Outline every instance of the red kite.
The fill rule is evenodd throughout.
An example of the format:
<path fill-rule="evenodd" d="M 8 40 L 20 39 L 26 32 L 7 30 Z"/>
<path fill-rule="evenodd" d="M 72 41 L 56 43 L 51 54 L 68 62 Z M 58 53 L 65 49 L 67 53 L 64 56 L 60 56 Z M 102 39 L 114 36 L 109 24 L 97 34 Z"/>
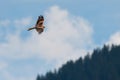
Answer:
<path fill-rule="evenodd" d="M 29 28 L 28 31 L 35 29 L 36 29 L 36 30 L 40 35 L 44 30 L 45 26 L 43 25 L 44 21 L 44 17 L 43 16 L 39 16 L 37 21 L 35 27 Z"/>

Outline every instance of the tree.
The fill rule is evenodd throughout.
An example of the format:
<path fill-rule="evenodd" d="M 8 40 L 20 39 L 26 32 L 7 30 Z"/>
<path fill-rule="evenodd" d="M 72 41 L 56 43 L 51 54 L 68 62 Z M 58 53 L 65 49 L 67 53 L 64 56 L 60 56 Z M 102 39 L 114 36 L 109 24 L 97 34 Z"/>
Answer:
<path fill-rule="evenodd" d="M 116 46 L 112 45 L 111 49 L 109 46 L 103 45 L 105 46 L 101 49 L 98 48 L 94 50 L 92 55 L 90 56 L 91 55 L 86 55 L 84 59 L 80 58 L 74 62 L 73 61 L 69 61 L 65 64 L 57 71 L 53 72 L 49 72 L 44 76 L 39 76 L 38 74 L 37 79 L 38 80 L 120 80 L 120 61 L 119 63 L 120 59 L 120 46 Z"/>

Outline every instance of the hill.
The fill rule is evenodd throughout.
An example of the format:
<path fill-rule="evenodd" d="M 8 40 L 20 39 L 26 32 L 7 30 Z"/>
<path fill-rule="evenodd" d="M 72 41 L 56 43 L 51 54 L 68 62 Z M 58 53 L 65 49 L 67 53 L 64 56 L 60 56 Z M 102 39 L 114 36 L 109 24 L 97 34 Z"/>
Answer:
<path fill-rule="evenodd" d="M 48 73 L 44 76 L 42 76 L 38 75 L 36 80 L 120 80 L 120 46 L 112 46 L 110 49 L 108 46 L 104 46 L 102 49 L 98 49 L 100 48 L 94 50 L 92 55 L 87 55 L 84 59 L 80 58 L 74 62 L 73 61 L 69 61 L 65 64 L 57 71 L 51 72 L 46 72 Z"/>

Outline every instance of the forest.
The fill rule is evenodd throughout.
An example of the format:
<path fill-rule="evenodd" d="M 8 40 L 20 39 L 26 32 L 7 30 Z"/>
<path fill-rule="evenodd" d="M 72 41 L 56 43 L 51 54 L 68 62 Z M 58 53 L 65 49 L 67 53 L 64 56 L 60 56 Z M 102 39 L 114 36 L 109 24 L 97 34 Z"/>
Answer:
<path fill-rule="evenodd" d="M 72 60 L 67 62 L 66 64 L 63 64 L 61 68 L 58 69 L 60 70 L 55 71 L 57 70 L 47 72 L 46 75 L 42 76 L 44 75 L 38 75 L 36 79 L 37 80 L 120 80 L 120 46 L 118 46 L 112 45 L 111 47 L 104 45 L 103 48 L 99 49 L 101 48 L 94 49 L 92 55 L 87 54 L 83 60 L 81 57 L 77 60 L 73 62 Z"/>

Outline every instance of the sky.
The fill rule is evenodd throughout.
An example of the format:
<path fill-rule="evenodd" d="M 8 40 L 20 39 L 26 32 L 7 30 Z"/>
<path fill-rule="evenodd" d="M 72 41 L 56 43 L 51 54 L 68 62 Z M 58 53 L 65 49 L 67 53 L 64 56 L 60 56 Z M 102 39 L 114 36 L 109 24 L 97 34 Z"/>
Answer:
<path fill-rule="evenodd" d="M 120 44 L 120 4 L 119 6 L 120 0 L 16 0 L 0 0 L 0 80 L 35 80 L 38 74 L 43 75 L 47 72 L 51 70 L 58 69 L 69 60 L 73 60 L 74 61 L 81 57 L 84 58 L 85 55 L 90 54 L 95 48 L 103 46 L 105 44 L 109 45 L 113 44 L 118 45 Z M 37 19 L 39 15 L 43 15 L 45 19 L 45 29 L 43 33 L 39 35 L 35 30 L 29 31 L 27 31 L 27 29 L 35 25 Z"/>

